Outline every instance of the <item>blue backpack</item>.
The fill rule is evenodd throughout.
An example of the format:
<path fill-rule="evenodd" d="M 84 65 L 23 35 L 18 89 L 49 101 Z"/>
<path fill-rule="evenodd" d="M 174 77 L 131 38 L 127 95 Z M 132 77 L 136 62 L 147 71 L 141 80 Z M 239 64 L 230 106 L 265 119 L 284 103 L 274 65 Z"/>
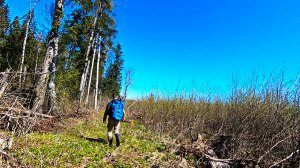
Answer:
<path fill-rule="evenodd" d="M 112 115 L 110 116 L 114 119 L 119 121 L 123 119 L 124 115 L 124 102 L 123 102 L 119 100 L 113 100 L 111 103 L 111 109 Z"/>

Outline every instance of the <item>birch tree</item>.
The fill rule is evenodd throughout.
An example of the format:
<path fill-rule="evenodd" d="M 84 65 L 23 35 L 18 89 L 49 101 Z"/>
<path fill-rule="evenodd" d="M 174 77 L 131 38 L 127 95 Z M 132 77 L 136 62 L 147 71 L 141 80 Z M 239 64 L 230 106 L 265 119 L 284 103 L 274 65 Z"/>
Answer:
<path fill-rule="evenodd" d="M 54 18 L 53 16 L 52 26 L 50 32 L 49 40 L 47 46 L 45 58 L 42 67 L 42 72 L 40 76 L 37 84 L 34 90 L 36 96 L 34 100 L 33 107 L 33 111 L 37 111 L 41 106 L 44 102 L 46 89 L 47 89 L 47 85 L 49 78 L 49 73 L 55 73 L 53 72 L 49 72 L 50 67 L 53 60 L 57 55 L 58 43 L 58 30 L 61 23 L 61 19 L 63 15 L 63 0 L 56 0 L 55 7 Z M 57 106 L 54 104 L 52 104 L 52 106 Z M 57 103 L 55 102 L 50 102 L 53 103 Z M 53 70 L 53 66 L 51 69 Z M 52 86 L 55 87 L 55 85 Z M 51 92 L 50 95 L 52 94 Z"/>
<path fill-rule="evenodd" d="M 26 45 L 28 37 L 29 32 L 30 24 L 32 20 L 34 12 L 33 8 L 32 10 L 30 10 L 28 14 L 29 14 L 28 17 L 29 15 L 26 25 L 25 38 L 24 38 L 22 50 L 21 59 L 20 68 L 19 83 L 19 88 L 23 87 L 22 86 L 22 75 L 24 63 L 25 55 Z"/>
<path fill-rule="evenodd" d="M 91 84 L 92 79 L 93 75 L 94 64 L 95 58 L 97 47 L 97 43 L 98 35 L 97 35 L 95 40 L 94 41 L 94 50 L 92 60 L 92 64 L 90 69 L 89 78 L 87 93 L 85 104 L 87 104 L 89 100 L 89 96 Z"/>
<path fill-rule="evenodd" d="M 99 16 L 100 14 L 101 16 L 101 9 L 102 5 L 101 1 L 100 1 L 98 9 L 96 11 L 95 18 L 93 24 L 93 29 L 92 29 L 88 45 L 85 59 L 85 63 L 84 70 L 82 74 L 80 88 L 80 103 L 81 103 L 84 96 L 86 80 L 89 67 L 89 56 L 92 43 L 93 39 L 94 39 L 95 29 Z"/>
<path fill-rule="evenodd" d="M 99 84 L 99 69 L 100 65 L 101 51 L 101 36 L 100 36 L 98 48 L 97 63 L 96 78 L 95 94 L 94 101 L 94 108 L 97 112 L 98 110 L 98 94 L 99 90 L 98 92 Z"/>

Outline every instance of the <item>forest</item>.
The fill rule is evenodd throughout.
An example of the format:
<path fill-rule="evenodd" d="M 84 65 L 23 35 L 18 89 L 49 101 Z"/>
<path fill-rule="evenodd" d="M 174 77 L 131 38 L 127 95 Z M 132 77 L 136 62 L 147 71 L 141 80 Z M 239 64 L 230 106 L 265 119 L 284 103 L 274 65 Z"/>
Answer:
<path fill-rule="evenodd" d="M 216 96 L 202 96 L 196 93 L 177 93 L 173 95 L 164 95 L 154 92 L 142 98 L 126 100 L 128 89 L 133 83 L 133 72 L 124 67 L 125 57 L 117 37 L 118 30 L 114 11 L 119 2 L 112 0 L 56 0 L 45 7 L 44 21 L 36 19 L 36 6 L 40 1 L 36 0 L 32 3 L 29 12 L 10 20 L 10 9 L 4 0 L 0 0 L 0 154 L 1 158 L 0 167 L 184 167 L 214 168 L 243 167 L 253 168 L 264 167 L 300 167 L 300 78 L 286 80 L 284 69 L 267 75 L 254 73 L 243 81 L 234 78 L 232 91 L 226 99 Z M 126 102 L 127 122 L 122 122 L 122 145 L 118 148 L 108 148 L 106 137 L 106 127 L 101 120 L 107 103 L 113 95 L 122 95 Z M 43 26 L 43 32 L 37 27 Z"/>
<path fill-rule="evenodd" d="M 123 65 L 124 60 L 121 45 L 115 39 L 117 33 L 115 20 L 113 14 L 113 1 L 58 1 L 54 4 L 49 4 L 47 10 L 49 16 L 46 16 L 51 26 L 48 32 L 42 32 L 37 30 L 37 22 L 34 18 L 35 15 L 34 10 L 35 6 L 38 1 L 36 1 L 31 10 L 21 18 L 17 17 L 10 21 L 9 18 L 9 9 L 5 2 L 1 0 L 1 56 L 0 61 L 2 74 L 15 74 L 13 86 L 9 86 L 16 94 L 21 93 L 28 93 L 28 100 L 26 108 L 36 111 L 47 111 L 54 113 L 59 111 L 60 102 L 68 103 L 61 100 L 78 101 L 86 106 L 93 106 L 96 110 L 101 96 L 108 96 L 114 93 L 119 94 L 121 86 Z M 63 14 L 68 12 L 67 16 Z"/>

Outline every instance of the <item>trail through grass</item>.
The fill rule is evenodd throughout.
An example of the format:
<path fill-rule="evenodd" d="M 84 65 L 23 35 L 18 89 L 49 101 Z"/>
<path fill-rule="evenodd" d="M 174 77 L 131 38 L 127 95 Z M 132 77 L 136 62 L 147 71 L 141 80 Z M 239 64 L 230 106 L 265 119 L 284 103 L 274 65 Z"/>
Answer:
<path fill-rule="evenodd" d="M 122 123 L 122 130 L 121 145 L 118 149 L 114 146 L 113 148 L 108 147 L 106 137 L 107 130 L 105 125 L 100 122 L 102 118 L 101 114 L 94 114 L 91 116 L 86 118 L 76 119 L 67 119 L 64 123 L 64 127 L 62 130 L 50 132 L 37 132 L 31 133 L 22 137 L 15 137 L 14 147 L 12 151 L 13 156 L 21 160 L 25 164 L 31 167 L 149 167 L 160 164 L 174 158 L 174 154 L 164 151 L 165 147 L 154 134 L 148 131 L 142 126 L 138 124 L 132 124 Z"/>

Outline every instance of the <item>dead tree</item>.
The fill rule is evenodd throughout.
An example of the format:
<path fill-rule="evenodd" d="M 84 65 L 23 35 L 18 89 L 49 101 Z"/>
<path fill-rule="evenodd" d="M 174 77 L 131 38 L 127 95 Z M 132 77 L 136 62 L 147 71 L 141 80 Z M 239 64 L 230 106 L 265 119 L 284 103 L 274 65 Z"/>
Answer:
<path fill-rule="evenodd" d="M 8 69 L 4 72 L 0 74 L 2 74 L 0 86 L 0 98 L 3 96 L 6 89 L 8 85 L 8 78 L 10 70 L 11 69 Z"/>
<path fill-rule="evenodd" d="M 26 24 L 26 28 L 25 37 L 23 43 L 22 53 L 21 58 L 20 68 L 19 83 L 19 88 L 23 87 L 22 86 L 22 75 L 24 63 L 25 57 L 25 53 L 27 41 L 29 33 L 30 24 L 32 20 L 34 12 L 33 10 L 31 11 L 29 11 L 29 15 L 28 20 Z"/>
<path fill-rule="evenodd" d="M 125 87 L 124 94 L 125 100 L 127 98 L 127 94 L 129 86 L 132 85 L 132 70 L 128 69 L 127 71 L 126 69 L 125 76 Z"/>
<path fill-rule="evenodd" d="M 52 23 L 52 28 L 51 28 L 49 41 L 47 45 L 46 55 L 44 61 L 42 68 L 42 74 L 39 78 L 36 88 L 34 90 L 36 97 L 35 97 L 32 110 L 37 111 L 44 102 L 46 89 L 47 89 L 47 85 L 49 78 L 49 70 L 54 57 L 55 58 L 57 56 L 58 38 L 58 30 L 61 22 L 60 21 L 63 15 L 63 0 L 56 0 L 56 3 L 54 15 Z M 56 106 L 55 103 L 57 102 L 51 102 L 52 106 Z M 55 85 L 53 85 L 52 91 L 55 90 Z M 52 96 L 53 96 L 51 92 L 50 94 Z"/>

